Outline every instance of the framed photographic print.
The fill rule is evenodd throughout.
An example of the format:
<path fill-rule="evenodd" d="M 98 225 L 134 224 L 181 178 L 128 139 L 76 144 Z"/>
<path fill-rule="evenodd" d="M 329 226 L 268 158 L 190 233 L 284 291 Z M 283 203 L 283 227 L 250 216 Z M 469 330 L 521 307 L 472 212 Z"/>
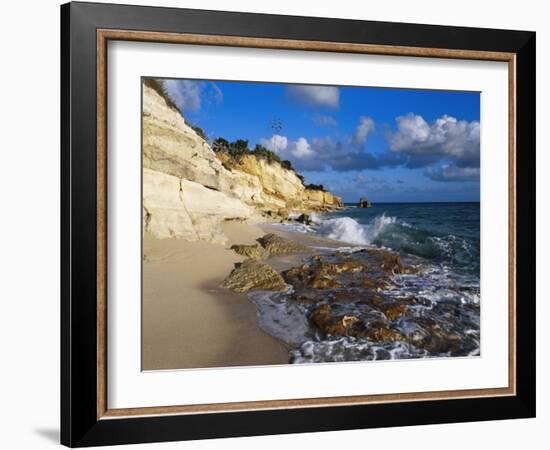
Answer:
<path fill-rule="evenodd" d="M 62 194 L 61 441 L 70 447 L 531 417 L 535 415 L 535 35 L 531 32 L 70 2 L 61 8 L 62 99 Z"/>

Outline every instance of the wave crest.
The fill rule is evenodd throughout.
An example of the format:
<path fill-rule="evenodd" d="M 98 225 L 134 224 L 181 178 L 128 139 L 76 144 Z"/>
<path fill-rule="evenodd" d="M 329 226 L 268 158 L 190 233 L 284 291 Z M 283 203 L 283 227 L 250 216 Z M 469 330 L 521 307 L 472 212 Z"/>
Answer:
<path fill-rule="evenodd" d="M 397 219 L 395 217 L 383 215 L 376 216 L 372 223 L 368 225 L 362 225 L 352 218 L 348 217 L 335 218 L 322 221 L 319 226 L 318 232 L 324 236 L 332 239 L 353 244 L 362 245 L 371 244 L 384 230 L 389 225 L 396 223 Z"/>

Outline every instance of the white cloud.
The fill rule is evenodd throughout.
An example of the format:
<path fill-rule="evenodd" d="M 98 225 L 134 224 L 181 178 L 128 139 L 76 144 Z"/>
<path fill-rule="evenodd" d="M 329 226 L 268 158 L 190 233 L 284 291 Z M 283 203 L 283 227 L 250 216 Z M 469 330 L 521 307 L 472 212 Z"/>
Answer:
<path fill-rule="evenodd" d="M 335 109 L 339 107 L 340 94 L 338 88 L 333 86 L 329 86 L 287 85 L 286 90 L 288 96 L 297 102 L 308 106 L 319 107 L 327 107 Z"/>
<path fill-rule="evenodd" d="M 471 121 L 459 120 L 445 114 L 430 124 L 421 116 L 410 113 L 404 116 L 397 117 L 397 132 L 387 134 L 390 151 L 405 153 L 411 157 L 409 166 L 424 166 L 442 157 L 447 157 L 460 167 L 479 167 L 480 135 L 480 125 L 478 121 Z"/>
<path fill-rule="evenodd" d="M 307 140 L 302 137 L 296 141 L 291 144 L 292 148 L 291 153 L 297 158 L 301 159 L 314 156 L 315 154 Z"/>
<path fill-rule="evenodd" d="M 269 139 L 261 139 L 260 143 L 269 150 L 270 150 L 278 154 L 282 153 L 287 149 L 288 145 L 288 137 L 275 134 Z"/>
<path fill-rule="evenodd" d="M 353 137 L 353 143 L 359 147 L 363 147 L 366 141 L 367 137 L 370 132 L 374 131 L 375 127 L 374 122 L 370 117 L 361 116 L 359 124 L 357 128 Z"/>
<path fill-rule="evenodd" d="M 291 141 L 285 136 L 275 135 L 274 135 L 269 139 L 261 139 L 260 141 L 261 145 L 274 152 L 284 159 L 303 159 L 311 157 L 315 154 L 306 138 L 301 137 L 295 141 Z"/>

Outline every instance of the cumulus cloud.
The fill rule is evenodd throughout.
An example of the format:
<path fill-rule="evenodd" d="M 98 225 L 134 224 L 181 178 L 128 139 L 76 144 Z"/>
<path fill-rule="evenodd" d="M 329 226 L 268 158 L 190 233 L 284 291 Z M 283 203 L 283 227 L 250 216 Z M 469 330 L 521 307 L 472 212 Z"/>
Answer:
<path fill-rule="evenodd" d="M 170 79 L 163 81 L 164 88 L 174 102 L 182 112 L 196 112 L 200 111 L 204 101 L 218 104 L 223 101 L 223 94 L 220 88 L 215 83 L 190 80 Z"/>
<path fill-rule="evenodd" d="M 313 119 L 314 123 L 320 126 L 337 126 L 337 122 L 335 118 L 329 115 L 316 114 Z"/>
<path fill-rule="evenodd" d="M 340 139 L 328 137 L 317 137 L 309 140 L 303 137 L 295 141 L 276 134 L 270 138 L 261 140 L 262 144 L 285 159 L 289 159 L 298 170 L 315 172 L 331 169 L 337 172 L 349 172 L 367 169 L 378 170 L 387 167 L 425 168 L 424 172 L 425 176 L 435 181 L 447 181 L 454 182 L 479 180 L 479 156 L 480 138 L 479 122 L 460 121 L 455 118 L 445 115 L 431 123 L 426 122 L 420 115 L 409 114 L 397 118 L 397 130 L 386 134 L 388 148 L 384 151 L 374 153 L 368 151 L 369 134 L 375 131 L 375 124 L 371 117 L 361 116 L 357 126 L 351 135 Z"/>
<path fill-rule="evenodd" d="M 446 158 L 452 161 L 457 167 L 479 167 L 480 137 L 480 125 L 478 121 L 471 121 L 459 120 L 446 114 L 429 124 L 421 115 L 411 113 L 396 118 L 397 132 L 389 132 L 387 137 L 389 149 L 393 152 L 409 155 L 408 167 L 423 167 L 433 163 L 442 158 Z"/>
<path fill-rule="evenodd" d="M 289 140 L 286 136 L 282 136 L 275 134 L 269 139 L 261 139 L 260 142 L 263 146 L 279 155 L 283 159 L 299 160 L 309 158 L 314 156 L 314 152 L 306 138 L 300 137 L 298 140 L 294 141 Z"/>
<path fill-rule="evenodd" d="M 361 116 L 359 124 L 356 129 L 353 138 L 353 143 L 359 147 L 363 147 L 366 141 L 367 137 L 370 132 L 374 131 L 375 127 L 374 122 L 370 117 Z"/>
<path fill-rule="evenodd" d="M 339 107 L 340 93 L 338 88 L 333 86 L 296 85 L 286 85 L 286 94 L 293 100 L 301 104 L 314 107 L 326 107 L 335 109 Z"/>
<path fill-rule="evenodd" d="M 260 143 L 265 147 L 270 150 L 280 155 L 287 149 L 288 145 L 288 139 L 286 136 L 282 136 L 275 133 L 270 139 L 261 139 Z"/>
<path fill-rule="evenodd" d="M 308 171 L 322 171 L 328 168 L 341 172 L 368 168 L 373 169 L 379 169 L 386 166 L 392 166 L 402 164 L 406 161 L 402 155 L 390 152 L 375 154 L 365 152 L 364 147 L 368 135 L 374 128 L 374 123 L 371 118 L 361 117 L 358 125 L 353 135 L 340 140 L 335 140 L 329 137 L 314 138 L 309 141 L 303 137 L 293 141 L 284 136 L 275 134 L 270 139 L 263 139 L 259 142 L 269 149 L 277 153 L 281 158 L 291 160 L 296 169 Z"/>
<path fill-rule="evenodd" d="M 310 157 L 314 157 L 315 153 L 308 142 L 305 138 L 301 137 L 296 141 L 292 143 L 292 147 L 291 152 L 296 158 L 301 159 Z"/>
<path fill-rule="evenodd" d="M 434 181 L 451 182 L 479 181 L 480 169 L 472 167 L 459 167 L 452 165 L 445 164 L 443 165 L 434 167 L 430 166 L 425 170 L 425 175 Z"/>

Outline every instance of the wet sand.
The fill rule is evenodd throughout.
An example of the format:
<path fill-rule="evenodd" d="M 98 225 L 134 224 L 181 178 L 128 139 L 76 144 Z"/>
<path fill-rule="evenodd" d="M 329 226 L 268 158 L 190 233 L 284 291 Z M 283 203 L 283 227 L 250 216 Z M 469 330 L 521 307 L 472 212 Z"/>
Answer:
<path fill-rule="evenodd" d="M 228 248 L 234 244 L 253 244 L 257 238 L 266 233 L 260 227 L 238 223 L 229 223 L 223 228 L 230 241 L 225 245 L 169 239 L 159 240 L 148 236 L 144 237 L 143 294 L 143 370 L 199 368 L 285 364 L 289 361 L 288 349 L 283 344 L 260 329 L 256 322 L 256 307 L 245 294 L 236 294 L 218 286 L 236 264 L 244 259 Z"/>

